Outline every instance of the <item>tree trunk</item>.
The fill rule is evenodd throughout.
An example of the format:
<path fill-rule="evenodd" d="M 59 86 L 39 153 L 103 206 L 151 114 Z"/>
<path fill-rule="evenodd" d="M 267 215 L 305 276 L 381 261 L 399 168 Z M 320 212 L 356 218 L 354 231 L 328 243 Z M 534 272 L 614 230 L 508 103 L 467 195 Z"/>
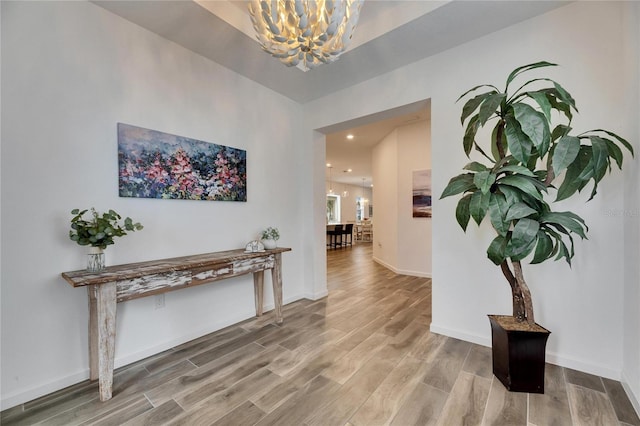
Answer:
<path fill-rule="evenodd" d="M 527 285 L 523 275 L 521 265 L 519 261 L 512 261 L 513 268 L 515 274 L 516 284 L 519 289 L 522 299 L 524 307 L 525 316 L 524 320 L 526 320 L 528 324 L 534 325 L 535 321 L 532 300 L 530 291 Z"/>
<path fill-rule="evenodd" d="M 506 259 L 500 266 L 505 277 L 511 286 L 512 294 L 513 317 L 519 322 L 526 322 L 533 325 L 535 322 L 531 294 L 523 275 L 521 265 L 519 261 L 512 261 L 513 268 L 514 272 L 512 272 Z"/>
<path fill-rule="evenodd" d="M 500 266 L 505 277 L 511 286 L 512 296 L 513 316 L 516 320 L 520 322 L 524 321 L 526 317 L 525 306 L 523 300 L 521 288 L 519 287 L 516 279 L 509 267 L 507 260 L 504 260 Z"/>
<path fill-rule="evenodd" d="M 497 150 L 499 154 L 500 160 L 504 159 L 506 155 L 506 153 L 502 144 L 502 136 L 504 131 L 505 125 L 505 121 L 501 118 L 496 134 L 496 144 Z"/>

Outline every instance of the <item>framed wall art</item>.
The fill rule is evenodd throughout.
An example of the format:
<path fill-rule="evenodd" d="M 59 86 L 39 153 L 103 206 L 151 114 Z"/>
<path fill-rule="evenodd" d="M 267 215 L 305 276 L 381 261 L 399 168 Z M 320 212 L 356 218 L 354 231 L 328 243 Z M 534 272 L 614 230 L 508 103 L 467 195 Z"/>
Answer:
<path fill-rule="evenodd" d="M 118 123 L 119 196 L 124 197 L 221 201 L 247 201 L 246 151 L 239 149 L 125 124 Z"/>
<path fill-rule="evenodd" d="M 431 199 L 432 195 L 431 184 L 431 169 L 427 169 L 423 170 L 413 171 L 413 183 L 412 187 L 413 195 L 413 217 L 432 217 L 432 204 Z"/>

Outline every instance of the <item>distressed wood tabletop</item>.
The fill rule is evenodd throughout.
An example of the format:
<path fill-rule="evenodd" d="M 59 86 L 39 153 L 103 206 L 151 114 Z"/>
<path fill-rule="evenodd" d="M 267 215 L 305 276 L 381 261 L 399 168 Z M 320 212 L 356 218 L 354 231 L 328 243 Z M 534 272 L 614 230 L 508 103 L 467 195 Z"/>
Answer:
<path fill-rule="evenodd" d="M 150 275 L 191 270 L 198 268 L 216 268 L 232 262 L 257 258 L 262 258 L 266 255 L 291 251 L 291 248 L 280 247 L 262 252 L 247 252 L 243 249 L 232 250 L 200 254 L 134 263 L 109 266 L 102 271 L 92 272 L 80 270 L 61 273 L 63 278 L 74 287 L 79 287 L 117 281 L 128 280 Z"/>

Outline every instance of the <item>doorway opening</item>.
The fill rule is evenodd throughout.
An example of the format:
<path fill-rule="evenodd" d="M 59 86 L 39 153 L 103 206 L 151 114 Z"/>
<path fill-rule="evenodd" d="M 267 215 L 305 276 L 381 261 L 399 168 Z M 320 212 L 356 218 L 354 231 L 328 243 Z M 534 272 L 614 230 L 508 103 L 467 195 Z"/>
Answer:
<path fill-rule="evenodd" d="M 431 277 L 431 217 L 414 217 L 414 192 L 413 183 L 415 171 L 431 170 L 431 108 L 430 99 L 316 130 L 325 135 L 325 158 L 316 160 L 327 164 L 325 187 L 335 189 L 335 197 L 327 192 L 327 235 L 331 230 L 331 226 L 353 224 L 353 247 L 358 244 L 369 244 L 371 248 L 367 253 L 371 260 L 398 274 L 422 277 Z M 349 245 L 327 244 L 328 250 L 350 249 Z M 327 263 L 335 258 L 327 256 Z M 430 200 L 430 196 L 420 198 Z"/>

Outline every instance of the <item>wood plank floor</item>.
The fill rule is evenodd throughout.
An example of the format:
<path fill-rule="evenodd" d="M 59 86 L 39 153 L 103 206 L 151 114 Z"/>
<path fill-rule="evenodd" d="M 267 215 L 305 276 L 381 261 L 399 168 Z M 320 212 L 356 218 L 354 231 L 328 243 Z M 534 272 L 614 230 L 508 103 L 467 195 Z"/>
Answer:
<path fill-rule="evenodd" d="M 285 324 L 276 327 L 270 314 L 229 327 L 118 370 L 114 382 L 114 398 L 102 404 L 97 398 L 97 385 L 87 381 L 2 412 L 0 417 L 2 425 L 259 425 L 354 426 L 367 425 L 513 425 L 534 426 L 563 425 L 640 425 L 640 421 L 619 382 L 548 364 L 546 374 L 546 394 L 540 395 L 507 392 L 491 373 L 490 349 L 428 332 L 431 316 L 431 279 L 397 275 L 371 261 L 371 244 L 361 243 L 352 247 L 327 252 L 329 297 L 318 301 L 302 300 L 285 306 Z"/>

